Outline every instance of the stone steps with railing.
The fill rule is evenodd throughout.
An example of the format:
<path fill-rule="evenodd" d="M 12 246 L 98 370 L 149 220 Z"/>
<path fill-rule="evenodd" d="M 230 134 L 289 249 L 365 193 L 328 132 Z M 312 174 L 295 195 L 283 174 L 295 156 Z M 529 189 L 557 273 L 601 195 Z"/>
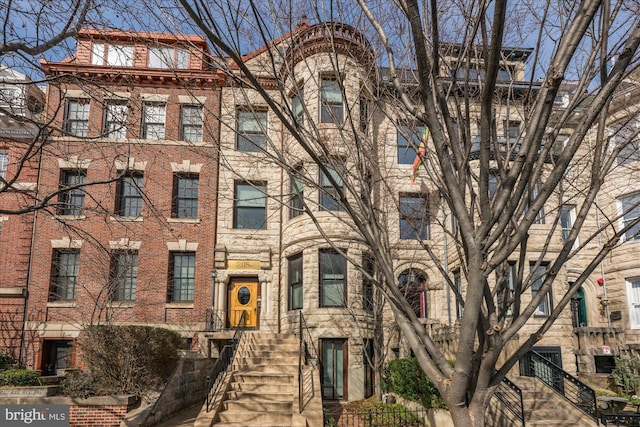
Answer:
<path fill-rule="evenodd" d="M 294 417 L 294 403 L 297 393 L 297 373 L 299 342 L 295 336 L 290 336 L 247 332 L 237 351 L 236 356 L 231 366 L 232 372 L 231 383 L 217 417 L 216 426 L 292 426 Z"/>

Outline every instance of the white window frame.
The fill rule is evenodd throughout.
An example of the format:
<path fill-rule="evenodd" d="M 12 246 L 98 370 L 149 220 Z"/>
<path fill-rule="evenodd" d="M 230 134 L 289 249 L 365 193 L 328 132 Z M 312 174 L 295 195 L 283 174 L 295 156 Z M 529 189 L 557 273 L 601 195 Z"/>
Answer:
<path fill-rule="evenodd" d="M 560 217 L 561 233 L 563 243 L 566 241 L 565 232 L 568 234 L 572 228 L 575 223 L 576 217 L 576 206 L 569 204 L 563 204 L 560 209 L 561 209 Z M 568 216 L 569 222 L 568 227 L 564 227 L 562 223 L 563 211 L 568 212 Z M 571 249 L 576 249 L 579 245 L 579 240 L 577 236 Z"/>
<path fill-rule="evenodd" d="M 166 137 L 166 103 L 162 102 L 143 102 L 143 121 L 142 138 L 150 140 L 164 140 Z M 161 124 L 162 126 L 162 131 L 159 130 L 150 132 L 148 128 L 150 126 L 158 126 L 158 130 Z"/>
<path fill-rule="evenodd" d="M 640 277 L 634 277 L 625 279 L 626 285 L 628 307 L 629 327 L 632 329 L 640 329 Z M 633 288 L 634 283 L 638 286 L 637 294 L 637 298 L 634 299 L 634 292 Z"/>
<path fill-rule="evenodd" d="M 5 179 L 6 179 L 8 167 L 9 159 L 9 154 L 8 149 L 4 148 L 0 148 L 0 178 Z"/>
<path fill-rule="evenodd" d="M 633 193 L 622 195 L 617 197 L 616 201 L 618 222 L 619 230 L 623 229 L 627 220 L 624 215 L 623 200 L 634 197 L 638 197 L 638 203 L 640 203 L 640 193 Z M 625 242 L 630 241 L 640 240 L 640 233 L 633 238 L 629 238 L 626 231 L 625 234 L 621 236 L 621 241 Z M 640 214 L 640 204 L 630 212 L 636 211 L 639 216 Z M 629 218 L 629 222 L 633 220 L 638 217 Z M 640 223 L 636 227 L 640 228 Z"/>

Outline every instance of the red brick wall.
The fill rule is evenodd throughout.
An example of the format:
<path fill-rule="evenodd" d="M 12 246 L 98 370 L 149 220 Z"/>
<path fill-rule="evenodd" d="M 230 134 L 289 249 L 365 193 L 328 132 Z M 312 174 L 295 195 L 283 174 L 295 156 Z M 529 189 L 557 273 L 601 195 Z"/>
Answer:
<path fill-rule="evenodd" d="M 112 405 L 110 406 L 70 406 L 69 410 L 70 422 L 70 427 L 81 426 L 104 427 L 118 427 L 127 414 L 128 410 L 127 405 Z"/>
<path fill-rule="evenodd" d="M 1 220 L 0 229 L 0 294 L 3 288 L 26 288 L 29 271 L 29 264 L 34 215 L 30 213 L 18 215 L 11 215 L 0 213 Z M 7 351 L 15 357 L 19 357 L 19 350 L 23 326 L 25 298 L 21 297 L 0 298 L 0 352 Z M 8 158 L 9 162 L 6 174 L 7 181 L 15 180 L 18 185 L 33 184 L 37 182 L 38 156 L 34 156 L 24 164 L 19 171 L 18 166 L 23 160 L 25 151 L 28 147 L 29 141 L 19 140 L 0 141 L 0 148 L 8 150 Z M 34 201 L 29 197 L 30 193 L 26 195 L 9 190 L 0 192 L 0 206 L 4 209 L 18 211 L 31 205 Z"/>

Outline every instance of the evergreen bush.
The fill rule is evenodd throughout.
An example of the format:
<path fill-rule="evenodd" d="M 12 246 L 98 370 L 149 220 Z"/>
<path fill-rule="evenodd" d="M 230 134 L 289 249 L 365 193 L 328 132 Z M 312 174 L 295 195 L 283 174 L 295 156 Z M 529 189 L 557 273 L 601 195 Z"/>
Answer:
<path fill-rule="evenodd" d="M 0 372 L 0 386 L 18 387 L 21 386 L 36 386 L 41 385 L 40 380 L 40 372 L 24 369 L 11 369 Z"/>
<path fill-rule="evenodd" d="M 420 367 L 416 358 L 404 358 L 390 361 L 383 371 L 382 385 L 384 390 L 398 395 L 408 400 L 418 402 L 427 408 L 446 408 L 446 405 L 435 386 L 425 374 Z"/>

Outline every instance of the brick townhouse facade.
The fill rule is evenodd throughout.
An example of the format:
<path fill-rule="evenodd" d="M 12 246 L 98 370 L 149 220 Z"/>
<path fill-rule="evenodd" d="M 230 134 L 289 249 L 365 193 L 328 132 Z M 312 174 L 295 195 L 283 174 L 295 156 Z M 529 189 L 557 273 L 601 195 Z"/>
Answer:
<path fill-rule="evenodd" d="M 25 350 L 27 364 L 47 374 L 76 365 L 74 341 L 83 325 L 109 322 L 165 326 L 183 333 L 187 339 L 203 328 L 210 301 L 215 229 L 218 121 L 220 77 L 211 66 L 206 44 L 201 37 L 166 34 L 87 30 L 77 35 L 77 54 L 60 62 L 42 61 L 42 67 L 49 81 L 47 92 L 47 114 L 56 129 L 41 160 L 39 187 L 40 195 L 58 192 L 51 200 L 50 208 L 36 214 L 28 304 L 26 309 Z"/>
<path fill-rule="evenodd" d="M 34 202 L 38 176 L 39 156 L 29 154 L 35 152 L 44 139 L 40 133 L 39 128 L 33 121 L 37 121 L 44 107 L 45 95 L 27 76 L 15 70 L 2 66 L 0 70 L 0 107 L 3 111 L 0 117 L 0 208 L 6 212 L 0 214 L 0 305 L 0 346 L 8 356 L 19 359 L 24 327 L 25 311 L 31 254 L 31 245 L 34 221 L 34 214 L 28 210 L 22 211 Z M 15 215 L 9 213 L 21 213 Z"/>

